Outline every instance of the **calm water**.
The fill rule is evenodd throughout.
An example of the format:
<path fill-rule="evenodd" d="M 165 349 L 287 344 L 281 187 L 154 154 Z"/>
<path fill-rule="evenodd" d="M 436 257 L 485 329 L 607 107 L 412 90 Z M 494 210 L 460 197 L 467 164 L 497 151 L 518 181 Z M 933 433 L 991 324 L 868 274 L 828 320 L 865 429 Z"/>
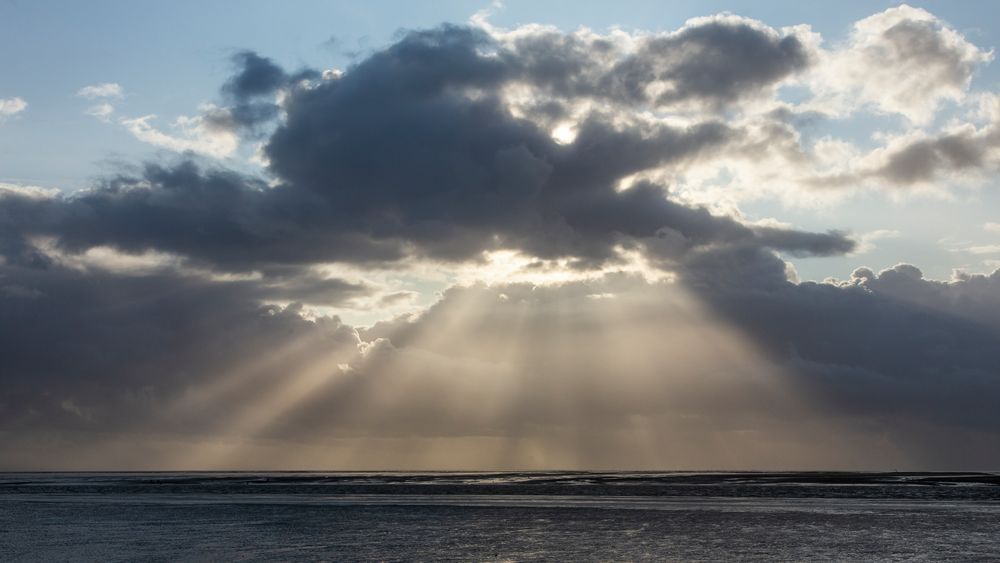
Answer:
<path fill-rule="evenodd" d="M 0 561 L 52 561 L 389 560 L 522 561 L 544 560 L 851 560 L 1000 561 L 1000 474 L 725 473 L 245 473 L 11 474 L 0 474 Z"/>

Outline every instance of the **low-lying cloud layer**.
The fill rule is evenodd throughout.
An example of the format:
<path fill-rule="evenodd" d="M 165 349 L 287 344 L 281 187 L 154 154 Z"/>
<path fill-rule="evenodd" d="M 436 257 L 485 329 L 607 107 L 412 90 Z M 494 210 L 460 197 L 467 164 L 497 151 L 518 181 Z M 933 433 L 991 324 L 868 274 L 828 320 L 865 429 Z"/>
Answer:
<path fill-rule="evenodd" d="M 5 392 L 0 398 L 0 465 L 7 467 L 294 467 L 756 467 L 985 466 L 1000 461 L 995 447 L 1000 425 L 988 399 L 1000 391 L 1000 275 L 963 275 L 949 282 L 926 281 L 914 266 L 901 265 L 877 274 L 862 267 L 846 281 L 798 283 L 786 258 L 849 254 L 858 244 L 843 231 L 811 232 L 745 220 L 705 205 L 670 182 L 712 163 L 778 159 L 807 191 L 878 180 L 899 186 L 932 181 L 949 173 L 990 173 L 996 166 L 996 118 L 984 97 L 981 123 L 899 138 L 847 168 L 816 172 L 792 122 L 809 113 L 845 114 L 869 105 L 919 123 L 944 100 L 961 101 L 975 67 L 992 58 L 926 12 L 903 6 L 859 22 L 848 44 L 830 51 L 806 26 L 777 30 L 755 21 L 728 15 L 693 20 L 673 34 L 567 33 L 536 25 L 501 31 L 484 23 L 413 31 L 342 72 L 285 69 L 253 51 L 234 56 L 235 73 L 222 85 L 220 101 L 183 125 L 225 157 L 241 142 L 261 142 L 262 174 L 257 176 L 191 155 L 123 171 L 69 196 L 0 185 L 0 341 Z M 414 299 L 415 291 L 365 280 L 364 272 L 394 270 L 418 277 L 422 266 L 467 270 L 510 254 L 526 259 L 525 271 L 562 272 L 561 283 L 504 282 L 451 287 L 427 310 L 359 328 L 322 314 L 323 308 L 396 306 Z M 878 89 L 830 69 L 872 65 L 885 55 L 897 62 L 880 67 L 870 83 L 896 83 L 889 72 L 915 73 L 906 90 Z M 174 142 L 143 118 L 123 120 L 136 136 L 164 146 Z M 815 96 L 798 106 L 778 100 L 782 86 L 807 84 Z M 121 96 L 117 83 L 81 89 L 87 98 Z M 984 447 L 957 448 L 955 436 Z"/>

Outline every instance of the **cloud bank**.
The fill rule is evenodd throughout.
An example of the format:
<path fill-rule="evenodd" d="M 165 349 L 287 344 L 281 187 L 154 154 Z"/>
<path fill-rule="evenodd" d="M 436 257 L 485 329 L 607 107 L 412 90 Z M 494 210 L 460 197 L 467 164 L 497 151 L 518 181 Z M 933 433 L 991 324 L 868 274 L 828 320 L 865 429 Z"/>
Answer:
<path fill-rule="evenodd" d="M 504 31 L 485 23 L 411 31 L 340 73 L 286 69 L 258 53 L 240 52 L 215 104 L 177 122 L 178 136 L 155 130 L 149 116 L 121 121 L 137 138 L 186 154 L 123 170 L 69 195 L 0 187 L 0 343 L 5 391 L 0 403 L 0 467 L 232 468 L 269 466 L 326 468 L 623 467 L 984 467 L 997 463 L 998 420 L 988 400 L 1000 390 L 1000 275 L 963 274 L 948 282 L 926 280 L 915 266 L 856 270 L 847 281 L 797 282 L 789 259 L 850 254 L 859 243 L 834 225 L 824 233 L 749 221 L 695 196 L 690 178 L 718 163 L 783 163 L 776 187 L 794 176 L 799 190 L 842 188 L 872 180 L 903 186 L 995 167 L 996 132 L 985 101 L 980 123 L 903 135 L 855 163 L 819 172 L 794 123 L 802 115 L 847 113 L 873 106 L 919 124 L 944 101 L 961 102 L 975 67 L 991 58 L 927 12 L 900 6 L 857 23 L 848 44 L 830 49 L 806 26 L 777 30 L 757 21 L 729 15 L 700 18 L 669 34 L 568 32 L 532 25 Z M 453 272 L 438 284 L 451 285 L 459 271 L 487 270 L 504 256 L 523 259 L 516 272 L 545 282 L 507 280 L 452 285 L 432 306 L 394 317 L 391 308 L 412 302 L 419 291 L 377 282 L 375 271 L 431 283 L 430 268 Z M 245 142 L 260 143 L 260 175 L 193 155 L 229 157 Z M 387 308 L 382 322 L 354 327 L 322 311 L 347 307 Z M 837 66 L 855 68 L 888 56 L 894 60 L 865 83 Z M 810 87 L 813 96 L 798 106 L 779 98 L 789 85 Z M 107 84 L 80 90 L 84 97 L 114 97 L 121 92 Z M 907 74 L 906 88 L 871 88 L 899 82 L 896 71 Z"/>

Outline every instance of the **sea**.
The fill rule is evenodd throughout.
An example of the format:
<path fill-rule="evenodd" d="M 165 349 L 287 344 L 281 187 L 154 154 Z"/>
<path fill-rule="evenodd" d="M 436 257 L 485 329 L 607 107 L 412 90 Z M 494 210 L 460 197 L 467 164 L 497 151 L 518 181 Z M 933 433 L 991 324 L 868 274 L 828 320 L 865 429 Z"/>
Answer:
<path fill-rule="evenodd" d="M 779 561 L 1000 561 L 1000 473 L 716 472 L 462 472 L 428 473 L 372 472 L 189 472 L 181 473 L 0 473 L 0 561 Z"/>

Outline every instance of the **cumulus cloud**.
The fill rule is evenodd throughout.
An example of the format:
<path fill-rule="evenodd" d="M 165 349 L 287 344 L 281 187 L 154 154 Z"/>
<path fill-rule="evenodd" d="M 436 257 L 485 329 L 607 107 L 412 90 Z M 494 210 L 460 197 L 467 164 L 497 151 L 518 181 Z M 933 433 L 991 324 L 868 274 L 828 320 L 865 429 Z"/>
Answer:
<path fill-rule="evenodd" d="M 997 349 L 998 327 L 995 316 L 1000 305 L 1000 272 L 989 275 L 961 274 L 951 282 L 926 281 L 918 268 L 902 264 L 877 274 L 866 268 L 857 269 L 849 280 L 833 284 L 791 283 L 784 280 L 784 263 L 758 251 L 707 253 L 703 260 L 695 261 L 686 275 L 690 286 L 713 311 L 735 324 L 771 358 L 783 364 L 805 391 L 833 416 L 868 418 L 892 431 L 898 440 L 926 463 L 948 448 L 920 434 L 919 428 L 954 428 L 958 432 L 995 434 L 997 422 L 982 393 L 998 383 L 995 376 L 1000 365 Z M 988 465 L 986 458 L 970 450 L 967 463 Z"/>
<path fill-rule="evenodd" d="M 947 134 L 936 138 L 915 140 L 889 153 L 885 163 L 876 173 L 895 183 L 909 183 L 932 180 L 941 173 L 984 168 L 988 159 L 995 160 L 996 150 L 1000 145 L 1000 131 L 981 132 L 969 129 Z"/>
<path fill-rule="evenodd" d="M 905 134 L 889 139 L 886 145 L 856 159 L 847 171 L 840 171 L 829 174 L 821 174 L 808 179 L 809 184 L 823 188 L 866 185 L 873 183 L 895 187 L 922 185 L 926 186 L 943 180 L 953 182 L 968 182 L 982 179 L 997 171 L 1000 166 L 1000 123 L 993 122 L 980 127 L 970 124 L 958 125 L 936 134 L 929 134 L 917 132 Z"/>
<path fill-rule="evenodd" d="M 662 184 L 644 181 L 619 191 L 620 180 L 645 170 L 693 160 L 728 147 L 740 134 L 714 118 L 682 126 L 659 122 L 624 122 L 598 111 L 579 123 L 573 143 L 557 143 L 543 124 L 512 114 L 501 97 L 479 93 L 524 77 L 522 72 L 489 51 L 501 46 L 481 30 L 448 26 L 412 33 L 360 63 L 340 78 L 315 82 L 288 91 L 284 104 L 285 116 L 262 149 L 274 178 L 270 186 L 233 172 L 206 170 L 186 162 L 175 167 L 151 166 L 141 175 L 120 177 L 75 198 L 34 204 L 37 221 L 21 223 L 30 234 L 54 236 L 63 247 L 79 251 L 95 245 L 115 246 L 130 251 L 154 249 L 183 254 L 225 268 L 250 268 L 269 263 L 297 264 L 321 261 L 382 262 L 418 257 L 450 261 L 473 260 L 486 251 L 509 249 L 546 259 L 571 258 L 585 268 L 620 259 L 619 248 L 644 248 L 666 263 L 699 246 L 745 242 L 805 255 L 847 252 L 854 244 L 841 233 L 810 234 L 749 227 L 731 218 L 676 202 Z M 186 118 L 175 124 L 183 135 L 170 135 L 154 128 L 147 117 L 122 121 L 138 138 L 165 148 L 224 156 L 233 153 L 238 142 L 234 131 L 206 118 Z M 290 79 L 267 59 L 243 53 L 237 74 L 225 87 L 237 101 L 271 93 Z M 205 113 L 232 115 L 228 108 L 211 107 Z M 761 58 L 777 56 L 776 51 L 763 50 Z"/>
<path fill-rule="evenodd" d="M 4 99 L 0 97 L 0 119 L 14 115 L 24 111 L 28 105 L 26 101 L 18 97 Z"/>
<path fill-rule="evenodd" d="M 737 103 L 727 124 L 742 133 L 743 145 L 671 173 L 689 200 L 707 202 L 770 198 L 797 205 L 815 205 L 819 202 L 833 202 L 854 190 L 915 187 L 924 192 L 943 192 L 957 185 L 981 184 L 997 170 L 996 101 L 991 93 L 968 91 L 976 71 L 993 60 L 993 51 L 978 47 L 950 26 L 924 10 L 901 5 L 857 22 L 845 42 L 826 46 L 819 35 L 802 26 L 786 32 L 798 39 L 810 64 L 778 83 L 792 87 L 790 99 L 771 95 L 758 104 Z M 875 148 L 865 148 L 872 142 L 855 138 L 815 137 L 815 131 L 827 121 L 873 115 L 902 116 L 904 131 L 870 131 Z"/>
<path fill-rule="evenodd" d="M 903 4 L 856 22 L 846 44 L 823 54 L 815 80 L 810 86 L 818 92 L 818 105 L 835 112 L 854 111 L 869 103 L 880 111 L 900 114 L 915 122 L 926 122 L 933 116 L 939 104 L 944 100 L 958 101 L 963 99 L 976 67 L 993 59 L 993 52 L 978 48 L 945 23 L 927 11 Z"/>
<path fill-rule="evenodd" d="M 123 276 L 94 271 L 81 272 L 53 265 L 44 270 L 4 267 L 0 285 L 10 288 L 32 288 L 32 294 L 8 292 L 1 300 L 6 320 L 0 328 L 6 342 L 5 397 L 0 408 L 3 430 L 76 424 L 73 413 L 61 412 L 60 403 L 68 399 L 93 413 L 90 422 L 107 431 L 146 417 L 139 413 L 144 410 L 152 414 L 165 404 L 160 402 L 205 378 L 216 376 L 245 360 L 252 346 L 268 351 L 311 330 L 329 339 L 325 344 L 357 340 L 353 333 L 334 320 L 307 323 L 296 312 L 296 308 L 261 307 L 254 297 L 259 288 L 249 282 L 221 283 L 199 277 L 164 273 L 142 276 Z M 38 385 L 58 391 L 52 403 Z M 33 317 L 32 328 L 16 324 Z M 59 354 L 44 353 L 47 346 L 60 350 Z"/>
<path fill-rule="evenodd" d="M 490 29 L 505 47 L 499 54 L 523 82 L 559 99 L 595 98 L 612 103 L 674 109 L 688 107 L 718 109 L 738 100 L 758 95 L 810 65 L 809 52 L 794 30 L 777 31 L 756 20 L 729 15 L 691 19 L 677 32 L 654 34 L 628 34 L 621 31 L 602 36 L 586 30 L 568 35 L 551 28 L 529 26 L 509 31 Z"/>
<path fill-rule="evenodd" d="M 310 69 L 304 69 L 294 73 L 288 73 L 272 60 L 251 51 L 242 51 L 233 56 L 231 61 L 237 71 L 221 88 L 222 94 L 229 104 L 222 113 L 216 113 L 216 124 L 240 130 L 245 134 L 254 131 L 256 127 L 274 120 L 278 116 L 282 99 L 294 90 L 322 77 L 323 73 Z"/>
<path fill-rule="evenodd" d="M 201 104 L 196 115 L 178 117 L 171 124 L 171 132 L 158 129 L 150 122 L 158 116 L 150 115 L 119 120 L 133 136 L 142 141 L 174 152 L 191 152 L 216 158 L 230 157 L 237 151 L 243 138 L 256 135 L 260 126 L 273 122 L 279 115 L 281 98 L 298 87 L 320 77 L 320 73 L 309 68 L 290 75 L 270 60 L 247 50 L 232 56 L 232 62 L 238 70 L 221 88 L 225 105 Z M 83 88 L 78 94 L 89 98 L 102 97 L 121 97 L 121 90 L 116 83 Z M 108 122 L 115 109 L 111 104 L 105 103 L 88 108 L 87 113 Z"/>

